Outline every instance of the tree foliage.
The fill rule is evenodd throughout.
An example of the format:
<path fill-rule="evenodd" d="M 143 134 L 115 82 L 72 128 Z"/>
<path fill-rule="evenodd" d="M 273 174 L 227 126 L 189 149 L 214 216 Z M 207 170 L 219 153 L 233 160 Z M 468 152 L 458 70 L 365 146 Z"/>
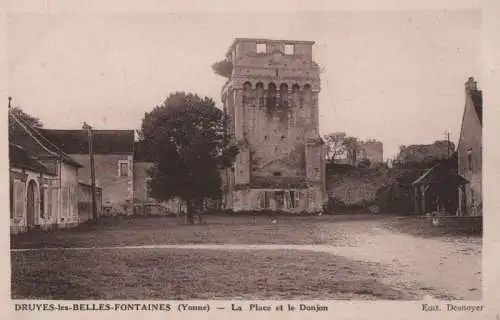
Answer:
<path fill-rule="evenodd" d="M 356 155 L 359 150 L 359 142 L 356 137 L 348 136 L 343 132 L 338 132 L 325 135 L 324 137 L 326 145 L 326 160 L 333 163 L 338 162 L 338 160 L 346 157 L 352 161 L 352 162 L 356 162 Z"/>
<path fill-rule="evenodd" d="M 149 173 L 152 178 L 149 185 L 153 198 L 162 201 L 167 200 L 175 196 L 184 199 L 188 205 L 188 215 L 192 214 L 192 208 L 207 198 L 217 199 L 221 198 L 221 188 L 222 184 L 220 171 L 231 166 L 238 152 L 238 148 L 231 143 L 231 138 L 227 130 L 227 119 L 225 114 L 216 107 L 213 99 L 183 92 L 177 92 L 170 95 L 161 106 L 155 107 L 152 111 L 145 114 L 140 132 L 154 161 L 154 165 Z"/>
<path fill-rule="evenodd" d="M 219 61 L 212 64 L 212 68 L 215 73 L 226 78 L 228 78 L 232 75 L 233 65 L 229 60 L 225 59 L 220 61 Z"/>
<path fill-rule="evenodd" d="M 334 162 L 340 157 L 346 155 L 346 149 L 344 145 L 344 141 L 346 137 L 346 133 L 340 132 L 338 133 L 333 133 L 325 135 L 324 137 L 326 149 L 326 160 L 329 162 Z"/>
<path fill-rule="evenodd" d="M 19 107 L 15 106 L 17 107 L 14 107 L 10 108 L 10 112 L 19 119 L 25 123 L 26 123 L 36 129 L 39 129 L 43 127 L 43 124 L 40 119 L 33 116 L 25 112 Z"/>

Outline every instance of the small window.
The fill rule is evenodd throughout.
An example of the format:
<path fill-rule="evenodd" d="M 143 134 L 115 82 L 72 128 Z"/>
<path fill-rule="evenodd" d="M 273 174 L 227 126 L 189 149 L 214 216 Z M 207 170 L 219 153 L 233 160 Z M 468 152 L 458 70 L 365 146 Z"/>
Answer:
<path fill-rule="evenodd" d="M 267 45 L 264 43 L 257 43 L 257 53 L 266 53 L 267 51 Z"/>
<path fill-rule="evenodd" d="M 274 172 L 273 175 L 276 176 L 282 176 L 282 173 L 280 172 Z"/>
<path fill-rule="evenodd" d="M 471 171 L 473 170 L 472 155 L 472 149 L 468 149 L 470 150 L 467 150 L 467 156 L 468 170 Z"/>
<path fill-rule="evenodd" d="M 284 51 L 286 55 L 293 55 L 294 53 L 294 49 L 295 49 L 293 44 L 286 44 L 284 48 Z"/>
<path fill-rule="evenodd" d="M 126 160 L 120 160 L 119 163 L 119 171 L 118 173 L 119 177 L 128 177 L 129 175 L 129 162 Z"/>

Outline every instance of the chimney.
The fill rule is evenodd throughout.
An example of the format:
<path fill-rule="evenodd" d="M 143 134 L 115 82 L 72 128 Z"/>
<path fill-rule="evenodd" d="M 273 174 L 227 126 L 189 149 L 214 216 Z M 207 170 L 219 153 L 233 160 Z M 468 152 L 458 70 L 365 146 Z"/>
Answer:
<path fill-rule="evenodd" d="M 466 83 L 465 84 L 465 89 L 467 93 L 474 91 L 477 91 L 477 81 L 475 81 L 473 77 L 469 77 Z"/>

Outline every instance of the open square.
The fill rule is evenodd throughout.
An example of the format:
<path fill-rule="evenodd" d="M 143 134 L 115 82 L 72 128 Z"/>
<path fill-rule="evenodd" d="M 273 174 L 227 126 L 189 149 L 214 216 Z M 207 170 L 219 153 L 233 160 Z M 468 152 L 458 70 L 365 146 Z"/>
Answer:
<path fill-rule="evenodd" d="M 297 299 L 416 300 L 428 295 L 444 299 L 461 299 L 476 300 L 481 298 L 481 237 L 439 235 L 437 232 L 427 233 L 426 237 L 397 231 L 403 218 L 367 215 L 337 216 L 281 217 L 212 215 L 204 217 L 204 224 L 186 225 L 178 218 L 109 218 L 101 220 L 98 225 L 81 226 L 75 229 L 41 233 L 22 234 L 12 237 L 12 299 L 102 299 L 106 300 L 127 299 L 141 300 L 145 299 L 178 300 L 201 299 Z"/>

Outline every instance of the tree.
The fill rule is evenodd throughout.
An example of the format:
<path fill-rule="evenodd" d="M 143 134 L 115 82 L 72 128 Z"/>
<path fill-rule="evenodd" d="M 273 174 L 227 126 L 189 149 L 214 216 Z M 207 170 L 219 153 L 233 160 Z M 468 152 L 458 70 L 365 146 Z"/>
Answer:
<path fill-rule="evenodd" d="M 226 78 L 230 77 L 232 73 L 233 67 L 232 63 L 229 60 L 225 59 L 220 61 L 213 63 L 212 66 L 212 70 L 217 74 Z"/>
<path fill-rule="evenodd" d="M 343 142 L 343 146 L 344 146 L 347 152 L 350 162 L 354 165 L 356 162 L 359 149 L 359 143 L 357 138 L 355 137 L 346 137 Z"/>
<path fill-rule="evenodd" d="M 10 108 L 10 112 L 19 119 L 24 122 L 36 129 L 39 129 L 43 127 L 43 124 L 40 119 L 32 116 L 25 112 L 19 107 L 15 106 L 17 107 L 12 107 Z"/>
<path fill-rule="evenodd" d="M 324 136 L 326 149 L 326 161 L 333 163 L 337 160 L 342 156 L 346 154 L 346 149 L 344 145 L 344 141 L 346 137 L 346 133 L 340 132 L 338 133 L 334 133 L 328 134 Z"/>
<path fill-rule="evenodd" d="M 238 152 L 237 146 L 231 143 L 231 137 L 227 128 L 227 117 L 220 109 L 216 108 L 214 101 L 209 98 L 182 92 L 177 92 L 170 95 L 161 106 L 157 106 L 150 112 L 145 114 L 142 124 L 140 135 L 150 150 L 154 164 L 149 173 L 151 177 L 149 185 L 153 198 L 163 202 L 175 196 L 179 197 L 187 202 L 187 223 L 193 223 L 194 209 L 201 205 L 206 198 L 219 199 L 222 195 L 221 189 L 222 183 L 220 171 L 232 165 Z"/>

